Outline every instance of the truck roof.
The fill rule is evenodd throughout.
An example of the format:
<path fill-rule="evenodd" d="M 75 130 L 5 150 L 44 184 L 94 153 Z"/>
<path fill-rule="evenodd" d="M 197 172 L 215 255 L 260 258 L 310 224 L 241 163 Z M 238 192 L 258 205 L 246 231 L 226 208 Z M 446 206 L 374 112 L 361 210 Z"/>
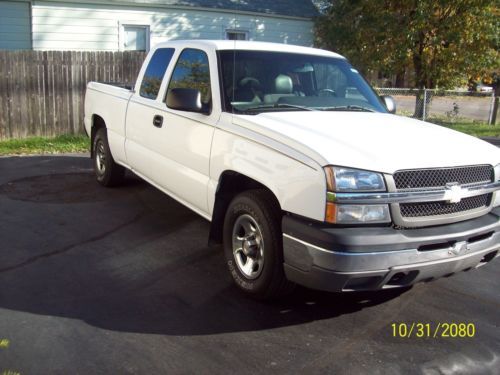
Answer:
<path fill-rule="evenodd" d="M 287 44 L 251 41 L 217 40 L 176 40 L 172 41 L 164 42 L 155 45 L 154 49 L 169 47 L 196 47 L 202 49 L 225 50 L 250 50 L 265 51 L 282 52 L 297 53 L 342 58 L 344 57 L 336 53 L 330 51 L 314 48 Z"/>

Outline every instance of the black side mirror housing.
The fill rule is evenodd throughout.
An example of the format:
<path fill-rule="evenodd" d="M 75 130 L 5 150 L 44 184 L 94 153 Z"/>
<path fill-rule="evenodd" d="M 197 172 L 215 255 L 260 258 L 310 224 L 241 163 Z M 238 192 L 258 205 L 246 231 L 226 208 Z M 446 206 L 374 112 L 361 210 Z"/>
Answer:
<path fill-rule="evenodd" d="M 198 89 L 184 88 L 174 88 L 169 90 L 167 94 L 166 103 L 167 107 L 176 110 L 201 113 L 207 114 L 208 112 L 204 107 L 201 101 L 201 93 Z"/>
<path fill-rule="evenodd" d="M 389 113 L 394 114 L 396 113 L 396 105 L 395 101 L 393 97 L 388 95 L 384 95 L 380 97 L 383 100 L 384 104 L 387 109 Z"/>

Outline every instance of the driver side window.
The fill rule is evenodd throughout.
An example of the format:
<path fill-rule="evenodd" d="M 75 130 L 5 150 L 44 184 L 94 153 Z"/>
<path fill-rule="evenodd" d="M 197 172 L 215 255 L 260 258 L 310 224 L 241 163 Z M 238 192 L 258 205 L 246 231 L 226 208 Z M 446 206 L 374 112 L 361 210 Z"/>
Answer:
<path fill-rule="evenodd" d="M 182 52 L 176 64 L 168 87 L 167 94 L 174 88 L 187 88 L 199 90 L 201 94 L 201 101 L 204 107 L 211 108 L 211 90 L 209 66 L 208 57 L 204 51 L 193 49 L 185 49 Z"/>

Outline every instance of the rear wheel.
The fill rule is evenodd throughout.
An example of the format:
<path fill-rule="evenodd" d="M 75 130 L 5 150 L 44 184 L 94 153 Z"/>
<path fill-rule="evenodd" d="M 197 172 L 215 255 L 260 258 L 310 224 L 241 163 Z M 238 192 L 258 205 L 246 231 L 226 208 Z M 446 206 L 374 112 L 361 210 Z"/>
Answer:
<path fill-rule="evenodd" d="M 123 180 L 125 169 L 121 165 L 116 164 L 111 154 L 107 137 L 107 130 L 104 128 L 100 128 L 97 132 L 94 139 L 93 149 L 94 153 L 94 168 L 97 181 L 102 185 L 108 187 L 119 185 Z"/>
<path fill-rule="evenodd" d="M 228 268 L 237 286 L 248 294 L 261 299 L 270 299 L 284 295 L 292 290 L 293 284 L 286 279 L 283 268 L 283 251 L 280 218 L 281 220 L 280 210 L 270 193 L 264 190 L 251 190 L 236 196 L 230 204 L 226 213 L 224 224 L 224 250 Z"/>

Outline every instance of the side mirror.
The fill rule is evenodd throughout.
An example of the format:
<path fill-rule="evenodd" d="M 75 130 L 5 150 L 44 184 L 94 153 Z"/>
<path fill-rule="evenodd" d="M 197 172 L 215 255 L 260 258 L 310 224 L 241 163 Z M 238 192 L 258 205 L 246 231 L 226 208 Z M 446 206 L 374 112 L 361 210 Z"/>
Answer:
<path fill-rule="evenodd" d="M 196 89 L 184 88 L 175 88 L 168 91 L 166 102 L 167 107 L 173 109 L 183 111 L 203 113 L 207 113 L 201 101 L 201 95 L 200 91 Z"/>
<path fill-rule="evenodd" d="M 389 113 L 394 114 L 396 113 L 396 105 L 395 101 L 393 97 L 388 95 L 383 95 L 381 97 Z"/>

